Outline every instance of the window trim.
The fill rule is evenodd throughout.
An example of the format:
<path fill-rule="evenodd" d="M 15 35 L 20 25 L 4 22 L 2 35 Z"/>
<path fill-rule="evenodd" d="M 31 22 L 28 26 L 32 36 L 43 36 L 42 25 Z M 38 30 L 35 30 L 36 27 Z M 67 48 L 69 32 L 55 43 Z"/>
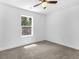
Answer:
<path fill-rule="evenodd" d="M 26 37 L 33 36 L 33 28 L 34 30 L 33 21 L 33 16 L 30 16 L 22 15 L 20 16 L 21 22 L 20 20 L 21 32 L 21 37 Z M 32 24 L 31 28 L 32 26 L 31 35 L 22 35 L 22 27 L 30 27 L 28 26 L 21 26 L 21 23 L 22 19 L 21 18 L 22 16 L 32 18 Z"/>

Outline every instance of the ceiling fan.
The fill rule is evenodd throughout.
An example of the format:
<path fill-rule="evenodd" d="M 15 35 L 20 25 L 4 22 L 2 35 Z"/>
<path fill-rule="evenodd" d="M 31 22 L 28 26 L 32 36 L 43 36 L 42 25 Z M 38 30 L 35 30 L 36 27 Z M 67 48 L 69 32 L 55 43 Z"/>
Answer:
<path fill-rule="evenodd" d="M 41 2 L 37 4 L 32 7 L 38 7 L 36 6 L 42 5 L 43 9 L 46 9 L 48 4 L 56 4 L 58 2 L 56 1 L 52 1 L 42 0 L 38 0 Z"/>

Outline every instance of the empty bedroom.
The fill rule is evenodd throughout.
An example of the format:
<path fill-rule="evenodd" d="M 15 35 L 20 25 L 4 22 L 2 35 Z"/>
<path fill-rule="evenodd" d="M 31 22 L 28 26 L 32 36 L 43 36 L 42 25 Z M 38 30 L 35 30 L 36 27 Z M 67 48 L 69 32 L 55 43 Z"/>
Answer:
<path fill-rule="evenodd" d="M 79 59 L 79 1 L 77 0 L 0 0 L 0 59 Z"/>

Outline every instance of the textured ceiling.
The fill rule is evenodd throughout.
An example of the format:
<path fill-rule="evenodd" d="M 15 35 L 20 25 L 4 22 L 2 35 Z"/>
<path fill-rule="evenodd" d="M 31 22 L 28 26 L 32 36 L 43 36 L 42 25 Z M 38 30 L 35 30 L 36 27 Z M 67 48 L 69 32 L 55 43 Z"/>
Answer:
<path fill-rule="evenodd" d="M 56 0 L 59 2 L 56 4 L 51 4 L 50 6 L 50 3 L 45 11 L 41 6 L 41 5 L 37 7 L 31 7 L 34 5 L 40 2 L 37 0 L 0 0 L 1 2 L 9 4 L 20 8 L 25 9 L 32 11 L 41 13 L 46 14 L 52 12 L 56 12 L 54 11 L 60 10 L 65 8 L 69 8 L 75 6 L 79 4 L 79 0 Z"/>

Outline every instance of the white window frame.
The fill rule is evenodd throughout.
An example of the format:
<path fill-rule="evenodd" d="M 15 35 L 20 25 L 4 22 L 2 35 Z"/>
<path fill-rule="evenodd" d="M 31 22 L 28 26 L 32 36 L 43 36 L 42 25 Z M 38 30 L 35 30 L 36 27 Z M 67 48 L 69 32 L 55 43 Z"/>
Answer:
<path fill-rule="evenodd" d="M 21 24 L 21 37 L 26 37 L 33 36 L 33 17 L 31 16 L 21 15 L 20 18 L 22 22 L 21 16 L 22 18 L 22 16 L 32 18 L 32 24 L 31 29 L 32 27 L 31 31 L 31 35 L 22 35 L 22 27 L 23 27 Z M 28 26 L 23 26 L 25 27 L 26 27 Z M 21 23 L 21 22 L 20 21 L 20 23 Z"/>

